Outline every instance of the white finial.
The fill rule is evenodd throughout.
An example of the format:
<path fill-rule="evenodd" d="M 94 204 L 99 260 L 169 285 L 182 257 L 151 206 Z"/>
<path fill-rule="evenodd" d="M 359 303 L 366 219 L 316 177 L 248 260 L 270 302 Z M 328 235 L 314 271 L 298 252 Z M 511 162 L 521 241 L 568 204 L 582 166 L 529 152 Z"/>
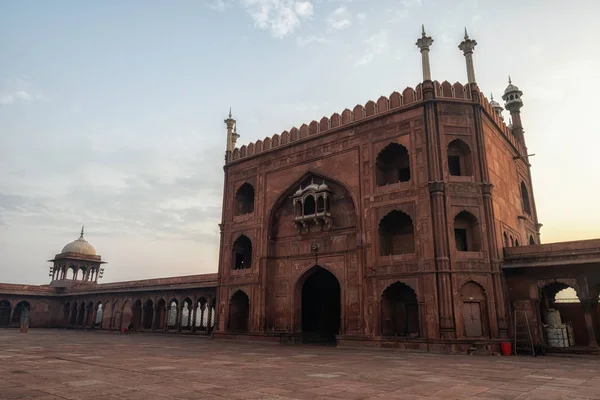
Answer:
<path fill-rule="evenodd" d="M 508 79 L 509 85 L 513 83 L 512 82 L 510 75 L 509 74 Z"/>
<path fill-rule="evenodd" d="M 229 116 L 230 120 L 232 117 L 232 110 L 230 105 Z"/>
<path fill-rule="evenodd" d="M 84 226 L 82 225 L 80 236 L 81 240 L 83 238 L 84 234 Z"/>
<path fill-rule="evenodd" d="M 490 96 L 491 101 L 495 100 L 493 98 L 493 93 L 491 93 Z"/>
<path fill-rule="evenodd" d="M 426 33 L 424 28 L 424 24 L 422 24 L 422 36 L 425 37 L 426 35 Z"/>
<path fill-rule="evenodd" d="M 467 31 L 467 29 L 465 26 L 465 34 L 464 39 L 467 40 L 469 39 Z"/>

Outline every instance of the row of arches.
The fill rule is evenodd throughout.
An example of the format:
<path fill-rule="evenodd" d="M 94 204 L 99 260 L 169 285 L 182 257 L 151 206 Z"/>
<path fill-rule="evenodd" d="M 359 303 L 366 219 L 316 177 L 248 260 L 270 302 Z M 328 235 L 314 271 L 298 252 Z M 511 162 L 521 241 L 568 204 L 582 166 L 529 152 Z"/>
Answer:
<path fill-rule="evenodd" d="M 376 182 L 377 186 L 383 186 L 390 185 L 401 182 L 408 182 L 411 178 L 410 158 L 408 150 L 405 146 L 397 143 L 389 143 L 385 148 L 380 151 L 376 158 L 375 164 L 376 170 Z M 451 176 L 473 176 L 473 166 L 472 153 L 468 144 L 460 139 L 454 139 L 447 145 L 447 163 L 448 171 Z M 250 183 L 245 182 L 235 191 L 234 214 L 238 216 L 253 213 L 255 204 L 255 189 Z M 306 215 L 313 214 L 319 206 L 313 197 L 313 202 L 305 201 L 303 213 Z M 325 199 L 322 208 L 327 209 Z M 524 208 L 526 203 L 529 210 L 529 202 L 524 203 Z"/>
<path fill-rule="evenodd" d="M 407 148 L 397 143 L 390 143 L 379 153 L 376 159 L 376 178 L 377 186 L 384 186 L 402 182 L 407 182 L 411 180 L 410 158 Z M 451 176 L 473 176 L 473 166 L 472 153 L 468 144 L 460 139 L 454 139 L 447 145 L 447 163 L 448 171 Z"/>
<path fill-rule="evenodd" d="M 399 210 L 393 210 L 384 216 L 381 220 L 378 228 L 380 240 L 380 255 L 384 256 L 389 255 L 397 255 L 415 252 L 415 239 L 413 222 L 409 215 Z M 481 251 L 481 239 L 478 219 L 472 214 L 465 210 L 463 210 L 456 215 L 453 220 L 456 251 Z"/>
<path fill-rule="evenodd" d="M 13 308 L 11 304 L 8 300 L 0 300 L 0 327 L 13 326 L 17 326 L 20 324 L 22 319 L 28 318 L 30 313 L 31 307 L 30 303 L 26 301 L 21 301 L 18 303 Z"/>
<path fill-rule="evenodd" d="M 126 328 L 136 331 L 145 330 L 202 332 L 209 333 L 214 326 L 215 316 L 215 299 L 198 298 L 195 303 L 187 296 L 181 302 L 177 299 L 173 298 L 167 302 L 164 298 L 143 300 L 137 299 L 133 301 L 127 300 L 123 302 L 119 300 L 111 301 L 99 301 L 95 303 L 91 301 L 73 301 L 64 303 L 63 314 L 63 325 L 74 327 L 93 327 L 103 329 L 121 329 Z"/>
<path fill-rule="evenodd" d="M 519 247 L 520 245 L 518 238 L 513 237 L 513 235 L 508 233 L 506 232 L 507 231 L 503 232 L 503 241 L 504 247 Z M 536 245 L 535 240 L 533 235 L 529 236 L 528 244 L 531 245 Z"/>
<path fill-rule="evenodd" d="M 66 265 L 55 265 L 52 270 L 51 275 L 53 280 L 70 280 L 86 282 L 97 282 L 99 275 L 99 267 L 93 267 L 73 265 L 68 266 Z"/>
<path fill-rule="evenodd" d="M 380 256 L 415 253 L 415 231 L 412 219 L 408 214 L 398 210 L 393 210 L 384 216 L 379 223 L 378 227 L 380 247 Z M 481 240 L 478 220 L 473 214 L 463 210 L 454 217 L 454 227 L 456 251 L 481 251 Z M 246 235 L 240 235 L 234 242 L 232 246 L 232 270 L 251 269 L 252 261 L 252 242 Z"/>
<path fill-rule="evenodd" d="M 335 341 L 335 337 L 340 333 L 341 319 L 341 292 L 339 282 L 333 273 L 319 266 L 315 266 L 299 280 L 295 291 L 300 307 L 294 311 L 296 324 L 295 330 L 302 333 L 303 341 Z M 421 337 L 423 330 L 421 323 L 421 307 L 414 289 L 406 283 L 398 281 L 391 284 L 382 292 L 380 300 L 380 335 L 384 337 Z M 458 309 L 463 327 L 463 336 L 475 338 L 489 336 L 487 297 L 482 286 L 473 281 L 467 281 L 460 289 L 460 305 Z M 226 329 L 232 333 L 244 333 L 249 331 L 250 301 L 248 296 L 241 288 L 230 297 Z"/>

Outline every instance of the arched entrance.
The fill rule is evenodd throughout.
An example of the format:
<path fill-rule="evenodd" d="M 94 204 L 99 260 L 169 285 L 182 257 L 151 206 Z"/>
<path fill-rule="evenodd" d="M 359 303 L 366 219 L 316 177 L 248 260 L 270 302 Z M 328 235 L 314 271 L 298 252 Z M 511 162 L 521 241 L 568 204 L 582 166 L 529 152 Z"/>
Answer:
<path fill-rule="evenodd" d="M 461 312 L 463 325 L 464 325 L 464 333 L 465 337 L 478 337 L 487 336 L 487 323 L 486 325 L 487 316 L 486 297 L 483 288 L 473 281 L 469 281 L 463 285 L 460 291 Z"/>
<path fill-rule="evenodd" d="M 25 319 L 29 318 L 30 304 L 26 301 L 21 301 L 16 305 L 14 310 L 13 315 L 11 322 L 12 325 L 19 325 L 23 319 Z"/>
<path fill-rule="evenodd" d="M 8 326 L 10 321 L 11 307 L 11 305 L 9 301 L 3 300 L 4 301 L 0 301 L 0 326 Z"/>
<path fill-rule="evenodd" d="M 399 336 L 416 337 L 420 336 L 419 309 L 416 294 L 411 287 L 401 282 L 395 282 L 383 291 L 381 299 L 381 332 L 383 336 Z"/>
<path fill-rule="evenodd" d="M 239 290 L 231 297 L 229 306 L 228 327 L 228 331 L 238 333 L 247 332 L 249 319 L 249 300 L 247 295 L 243 291 Z"/>
<path fill-rule="evenodd" d="M 303 342 L 336 343 L 336 336 L 339 332 L 341 319 L 341 292 L 339 283 L 336 277 L 330 272 L 319 266 L 315 266 L 300 279 L 297 285 L 299 289 L 301 310 L 300 315 L 300 325 L 302 334 Z"/>
<path fill-rule="evenodd" d="M 144 304 L 143 315 L 143 319 L 142 323 L 143 325 L 143 329 L 149 330 L 152 329 L 152 324 L 154 311 L 153 306 L 153 301 L 149 298 Z"/>
<path fill-rule="evenodd" d="M 140 299 L 137 299 L 134 303 L 132 309 L 131 324 L 134 326 L 132 327 L 134 331 L 139 331 L 141 327 L 142 323 L 142 304 Z"/>

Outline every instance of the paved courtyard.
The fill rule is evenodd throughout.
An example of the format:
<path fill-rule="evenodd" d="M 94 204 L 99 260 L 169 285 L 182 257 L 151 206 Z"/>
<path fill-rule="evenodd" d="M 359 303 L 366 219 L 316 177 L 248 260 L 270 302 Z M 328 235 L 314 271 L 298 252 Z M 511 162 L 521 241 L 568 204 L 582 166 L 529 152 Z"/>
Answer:
<path fill-rule="evenodd" d="M 0 399 L 69 399 L 346 399 L 600 399 L 600 358 L 586 357 L 511 357 L 457 356 L 411 353 L 373 349 L 351 349 L 213 341 L 205 338 L 154 334 L 121 335 L 113 332 L 54 330 L 32 330 L 26 334 L 4 328 L 0 333 Z"/>

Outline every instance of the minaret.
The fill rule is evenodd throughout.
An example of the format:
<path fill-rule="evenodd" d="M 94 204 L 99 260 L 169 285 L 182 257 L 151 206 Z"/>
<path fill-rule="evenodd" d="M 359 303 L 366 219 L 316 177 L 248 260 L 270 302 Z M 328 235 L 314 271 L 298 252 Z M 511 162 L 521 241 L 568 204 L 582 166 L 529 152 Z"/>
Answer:
<path fill-rule="evenodd" d="M 494 94 L 491 94 L 490 99 L 490 104 L 492 107 L 492 108 L 503 121 L 504 119 L 502 113 L 502 112 L 504 109 L 499 103 L 494 100 L 493 95 Z"/>
<path fill-rule="evenodd" d="M 473 57 L 473 53 L 474 49 L 477 44 L 475 40 L 469 38 L 466 27 L 465 32 L 464 40 L 459 44 L 458 48 L 463 51 L 466 61 L 467 71 L 467 75 L 468 83 L 476 83 L 474 70 Z"/>
<path fill-rule="evenodd" d="M 223 121 L 225 122 L 227 129 L 227 144 L 226 151 L 228 152 L 232 152 L 234 148 L 235 141 L 234 138 L 234 134 L 237 135 L 237 133 L 234 133 L 234 129 L 236 122 L 237 121 L 232 118 L 231 108 L 230 107 L 228 118 Z"/>
<path fill-rule="evenodd" d="M 523 105 L 522 98 L 522 93 L 517 86 L 513 85 L 509 75 L 509 84 L 505 90 L 502 98 L 505 103 L 505 107 L 510 113 L 512 121 L 512 131 L 519 141 L 524 145 L 525 145 L 523 130 L 520 115 L 520 110 Z"/>
<path fill-rule="evenodd" d="M 434 41 L 432 38 L 427 36 L 423 24 L 422 26 L 422 36 L 417 40 L 416 45 L 419 48 L 422 55 L 422 63 L 423 81 L 431 81 L 431 76 L 429 58 L 429 49 Z"/>

